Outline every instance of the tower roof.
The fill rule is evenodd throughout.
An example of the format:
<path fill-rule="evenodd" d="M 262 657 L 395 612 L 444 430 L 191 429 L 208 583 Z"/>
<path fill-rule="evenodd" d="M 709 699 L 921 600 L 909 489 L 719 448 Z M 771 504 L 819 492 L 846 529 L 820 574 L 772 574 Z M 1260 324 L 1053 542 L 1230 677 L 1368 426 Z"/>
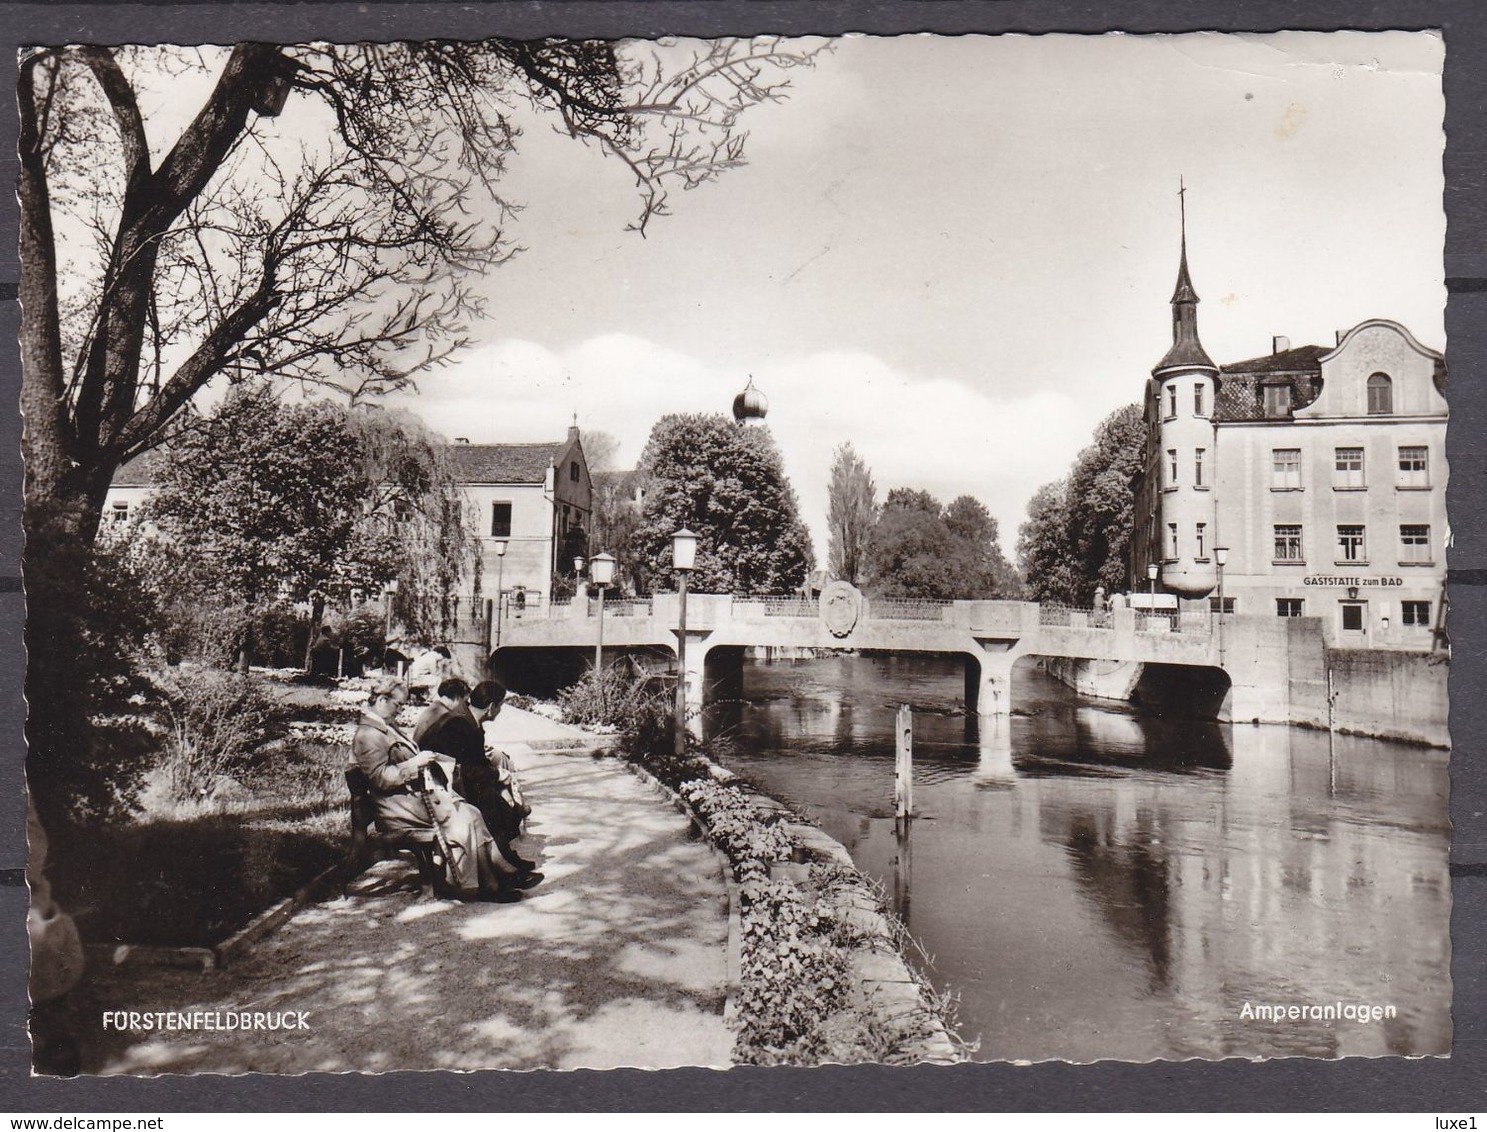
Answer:
<path fill-rule="evenodd" d="M 1218 375 L 1218 368 L 1203 348 L 1198 336 L 1196 317 L 1196 306 L 1200 300 L 1191 281 L 1187 259 L 1185 221 L 1185 185 L 1179 191 L 1181 214 L 1181 236 L 1179 273 L 1171 302 L 1173 314 L 1173 345 L 1151 373 L 1159 379 L 1171 372 L 1199 370 Z"/>

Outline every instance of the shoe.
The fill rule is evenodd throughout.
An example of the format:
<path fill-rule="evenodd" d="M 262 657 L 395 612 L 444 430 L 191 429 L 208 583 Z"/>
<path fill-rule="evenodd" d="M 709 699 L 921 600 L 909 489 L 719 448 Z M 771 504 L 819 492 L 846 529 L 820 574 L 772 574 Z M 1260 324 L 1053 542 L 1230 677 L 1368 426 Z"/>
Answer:
<path fill-rule="evenodd" d="M 519 902 L 523 899 L 520 891 L 507 887 L 502 887 L 492 893 L 485 894 L 482 900 L 489 902 L 510 904 Z"/>
<path fill-rule="evenodd" d="M 512 862 L 521 870 L 527 872 L 535 871 L 537 867 L 537 862 L 527 859 L 512 852 L 511 858 Z"/>
<path fill-rule="evenodd" d="M 520 873 L 511 883 L 514 888 L 524 890 L 534 888 L 544 880 L 544 874 L 533 871 Z"/>

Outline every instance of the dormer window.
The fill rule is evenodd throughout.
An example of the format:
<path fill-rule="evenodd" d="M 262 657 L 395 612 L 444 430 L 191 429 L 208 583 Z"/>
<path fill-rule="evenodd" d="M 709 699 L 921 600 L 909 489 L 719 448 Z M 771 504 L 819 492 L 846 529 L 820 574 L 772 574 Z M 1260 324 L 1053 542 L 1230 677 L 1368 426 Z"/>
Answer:
<path fill-rule="evenodd" d="M 1268 419 L 1284 419 L 1289 417 L 1291 413 L 1291 389 L 1289 384 L 1276 383 L 1263 386 L 1264 415 Z"/>
<path fill-rule="evenodd" d="M 1367 380 L 1367 415 L 1388 415 L 1393 413 L 1392 394 L 1392 381 L 1389 376 L 1381 372 L 1374 372 Z"/>

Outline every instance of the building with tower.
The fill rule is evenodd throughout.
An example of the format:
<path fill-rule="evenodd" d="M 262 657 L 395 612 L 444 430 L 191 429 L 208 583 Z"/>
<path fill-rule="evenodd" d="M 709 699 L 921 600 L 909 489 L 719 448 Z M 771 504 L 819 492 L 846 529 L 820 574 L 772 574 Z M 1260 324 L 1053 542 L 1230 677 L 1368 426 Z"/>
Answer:
<path fill-rule="evenodd" d="M 1177 286 L 1172 299 L 1173 343 L 1148 380 L 1145 395 L 1146 446 L 1136 483 L 1128 580 L 1134 592 L 1147 589 L 1152 565 L 1161 591 L 1176 594 L 1183 608 L 1221 608 L 1234 614 L 1318 618 L 1332 647 L 1429 649 L 1438 641 L 1443 616 L 1446 538 L 1444 358 L 1396 322 L 1374 318 L 1337 334 L 1333 346 L 1293 346 L 1276 336 L 1268 354 L 1220 366 L 1211 361 L 1197 335 L 1197 295 L 1189 275 L 1184 222 Z"/>

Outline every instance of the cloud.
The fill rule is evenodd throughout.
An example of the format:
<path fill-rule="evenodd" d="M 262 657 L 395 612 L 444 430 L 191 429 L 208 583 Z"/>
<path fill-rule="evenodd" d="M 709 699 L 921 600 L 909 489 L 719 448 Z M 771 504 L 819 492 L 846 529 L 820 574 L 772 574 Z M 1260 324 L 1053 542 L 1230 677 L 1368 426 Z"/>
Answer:
<path fill-rule="evenodd" d="M 944 503 L 965 492 L 979 498 L 1000 522 L 1003 544 L 1010 553 L 1029 498 L 1039 485 L 1062 476 L 1108 407 L 1078 399 L 1044 382 L 995 396 L 948 378 L 906 376 L 872 355 L 852 352 L 819 352 L 792 358 L 741 360 L 737 367 L 717 367 L 633 335 L 613 334 L 590 338 L 561 353 L 522 339 L 505 339 L 474 350 L 460 363 L 423 377 L 417 397 L 399 398 L 441 433 L 478 443 L 536 441 L 559 438 L 575 417 L 582 429 L 608 431 L 619 441 L 618 463 L 633 466 L 656 419 L 670 412 L 730 412 L 733 399 L 751 375 L 770 401 L 769 421 L 824 566 L 827 543 L 827 488 L 835 446 L 850 441 L 872 470 L 881 497 L 894 486 L 927 489 Z"/>

